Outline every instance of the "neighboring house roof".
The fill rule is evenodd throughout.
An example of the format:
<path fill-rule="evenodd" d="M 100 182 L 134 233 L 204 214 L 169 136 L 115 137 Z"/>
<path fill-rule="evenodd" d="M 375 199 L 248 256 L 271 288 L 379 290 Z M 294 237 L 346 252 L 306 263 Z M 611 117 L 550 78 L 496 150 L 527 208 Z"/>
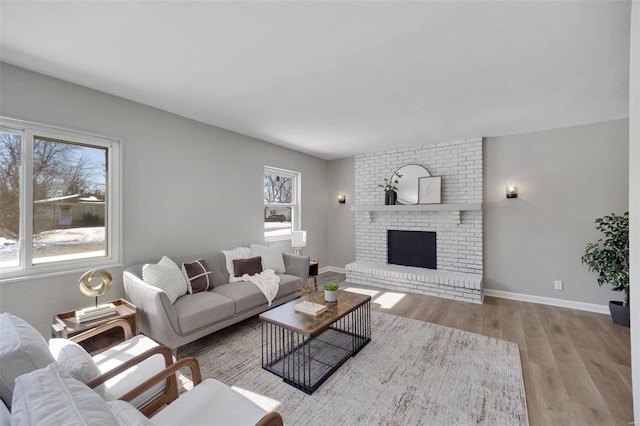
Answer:
<path fill-rule="evenodd" d="M 34 203 L 39 204 L 104 204 L 104 197 L 87 194 L 75 194 L 66 196 L 56 197 L 34 201 Z"/>

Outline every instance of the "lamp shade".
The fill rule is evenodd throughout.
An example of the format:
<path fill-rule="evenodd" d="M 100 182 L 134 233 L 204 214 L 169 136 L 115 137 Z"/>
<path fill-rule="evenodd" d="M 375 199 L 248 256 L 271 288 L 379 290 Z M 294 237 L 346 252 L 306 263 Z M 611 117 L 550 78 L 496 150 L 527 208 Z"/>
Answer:
<path fill-rule="evenodd" d="M 306 247 L 307 238 L 306 237 L 306 231 L 293 231 L 291 235 L 292 235 L 291 243 L 294 248 Z"/>

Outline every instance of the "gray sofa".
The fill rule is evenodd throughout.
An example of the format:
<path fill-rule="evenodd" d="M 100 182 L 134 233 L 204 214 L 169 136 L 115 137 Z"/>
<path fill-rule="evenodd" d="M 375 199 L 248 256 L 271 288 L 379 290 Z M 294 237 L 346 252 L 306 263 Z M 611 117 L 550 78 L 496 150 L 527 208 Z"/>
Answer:
<path fill-rule="evenodd" d="M 143 263 L 126 268 L 123 274 L 126 298 L 138 307 L 139 331 L 160 343 L 174 349 L 238 322 L 296 298 L 297 284 L 300 280 L 308 278 L 309 268 L 309 257 L 299 256 L 283 253 L 286 274 L 280 274 L 280 288 L 270 308 L 263 293 L 253 283 L 242 281 L 229 283 L 229 274 L 226 267 L 226 260 L 222 251 L 175 261 L 180 265 L 184 261 L 204 258 L 212 272 L 213 289 L 207 291 L 181 296 L 172 304 L 164 291 L 145 282 L 142 278 Z"/>

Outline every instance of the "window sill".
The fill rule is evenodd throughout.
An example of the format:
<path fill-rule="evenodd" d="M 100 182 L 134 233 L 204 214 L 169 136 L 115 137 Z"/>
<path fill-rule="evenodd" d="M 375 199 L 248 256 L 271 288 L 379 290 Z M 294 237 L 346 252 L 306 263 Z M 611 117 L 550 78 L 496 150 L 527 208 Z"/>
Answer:
<path fill-rule="evenodd" d="M 91 269 L 111 269 L 124 268 L 124 264 L 120 262 L 102 262 L 98 263 L 95 263 L 83 265 L 75 265 L 69 269 L 69 264 L 66 269 L 57 268 L 53 269 L 49 268 L 41 270 L 34 268 L 28 270 L 24 270 L 8 272 L 2 272 L 3 277 L 0 281 L 0 285 L 7 283 L 48 278 L 67 275 L 82 274 Z"/>
<path fill-rule="evenodd" d="M 287 241 L 291 241 L 291 235 L 286 235 L 288 236 L 278 236 L 274 237 L 264 238 L 264 243 L 271 242 Z"/>

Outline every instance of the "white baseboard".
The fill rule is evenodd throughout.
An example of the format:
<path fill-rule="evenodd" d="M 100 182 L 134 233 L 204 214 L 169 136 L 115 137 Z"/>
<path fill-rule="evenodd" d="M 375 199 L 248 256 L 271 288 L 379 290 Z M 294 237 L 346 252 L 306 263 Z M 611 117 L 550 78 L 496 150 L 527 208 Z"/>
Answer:
<path fill-rule="evenodd" d="M 344 268 L 340 268 L 332 266 L 328 266 L 320 268 L 318 272 L 319 274 L 327 272 L 332 272 L 337 273 L 346 274 L 346 270 Z"/>
<path fill-rule="evenodd" d="M 608 305 L 603 305 L 559 299 L 523 294 L 503 291 L 484 288 L 484 295 L 487 296 L 502 298 L 527 302 L 561 307 L 586 311 L 604 314 L 609 314 L 609 310 Z"/>
<path fill-rule="evenodd" d="M 489 289 L 484 288 L 484 296 L 488 296 L 527 302 L 547 305 L 567 308 L 604 314 L 610 314 L 608 305 L 603 305 L 552 298 L 504 291 Z M 346 274 L 346 269 L 332 266 L 327 266 L 319 269 L 319 273 L 332 272 L 337 273 Z"/>

